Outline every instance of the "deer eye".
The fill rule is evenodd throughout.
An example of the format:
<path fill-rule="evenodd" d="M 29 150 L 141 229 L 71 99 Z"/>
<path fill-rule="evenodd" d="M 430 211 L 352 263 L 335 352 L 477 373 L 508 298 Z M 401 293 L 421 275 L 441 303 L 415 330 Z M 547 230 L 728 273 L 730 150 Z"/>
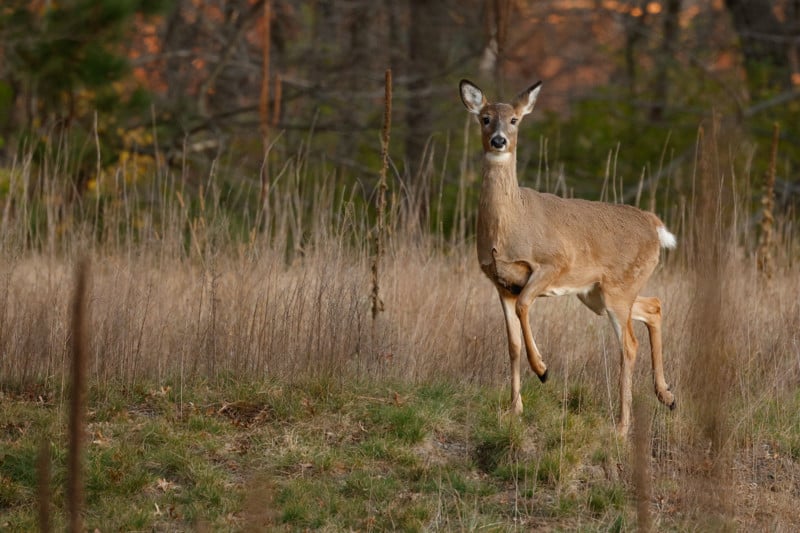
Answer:
<path fill-rule="evenodd" d="M 491 120 L 489 116 L 483 116 L 482 119 L 482 123 L 485 125 L 489 125 L 489 124 Z"/>
<path fill-rule="evenodd" d="M 510 120 L 511 125 L 516 125 L 518 121 L 518 118 L 514 117 Z"/>

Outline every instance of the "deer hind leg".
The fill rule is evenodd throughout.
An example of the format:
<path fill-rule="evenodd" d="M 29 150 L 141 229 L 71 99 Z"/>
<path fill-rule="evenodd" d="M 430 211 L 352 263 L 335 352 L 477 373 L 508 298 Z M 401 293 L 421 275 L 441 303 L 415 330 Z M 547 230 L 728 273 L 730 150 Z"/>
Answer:
<path fill-rule="evenodd" d="M 515 312 L 516 297 L 500 289 L 498 289 L 506 323 L 511 370 L 512 382 L 512 411 L 519 416 L 523 411 L 523 406 L 520 391 L 520 369 L 521 347 L 522 342 L 520 321 Z"/>
<path fill-rule="evenodd" d="M 637 297 L 632 308 L 632 319 L 646 323 L 650 339 L 653 377 L 655 392 L 660 402 L 672 409 L 676 408 L 676 401 L 666 382 L 664 375 L 662 351 L 661 322 L 662 322 L 661 303 L 657 297 Z"/>
<path fill-rule="evenodd" d="M 632 395 L 632 377 L 638 346 L 638 342 L 634 335 L 631 318 L 631 305 L 616 303 L 608 306 L 608 315 L 620 341 L 621 347 L 620 370 L 620 414 L 616 432 L 623 436 L 627 435 L 630 426 Z"/>

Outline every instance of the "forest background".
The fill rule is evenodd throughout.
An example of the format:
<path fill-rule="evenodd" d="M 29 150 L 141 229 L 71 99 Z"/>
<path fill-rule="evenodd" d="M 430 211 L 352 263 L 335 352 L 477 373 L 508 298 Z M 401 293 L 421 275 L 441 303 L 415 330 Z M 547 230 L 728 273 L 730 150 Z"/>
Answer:
<path fill-rule="evenodd" d="M 520 176 L 540 175 L 544 166 L 561 194 L 598 198 L 612 163 L 625 201 L 632 201 L 640 185 L 661 182 L 678 194 L 662 195 L 670 203 L 686 192 L 699 125 L 716 121 L 728 144 L 756 174 L 765 171 L 773 121 L 783 124 L 776 190 L 780 212 L 797 204 L 800 193 L 798 125 L 800 117 L 800 3 L 795 0 L 631 1 L 603 0 L 525 2 L 520 0 L 290 1 L 39 0 L 5 2 L 0 12 L 0 196 L 10 193 L 10 168 L 31 153 L 38 162 L 61 146 L 67 184 L 49 199 L 62 211 L 90 193 L 112 200 L 121 190 L 113 185 L 113 168 L 135 158 L 138 170 L 128 181 L 153 179 L 152 169 L 163 163 L 180 174 L 185 186 L 198 190 L 213 164 L 222 202 L 237 219 L 257 202 L 286 159 L 303 145 L 305 154 L 348 184 L 359 184 L 370 199 L 379 173 L 384 69 L 393 70 L 393 129 L 390 149 L 392 186 L 412 204 L 424 225 L 452 228 L 459 179 L 476 184 L 477 150 L 464 157 L 468 120 L 457 97 L 457 80 L 468 76 L 495 98 L 509 98 L 538 79 L 545 82 L 534 123 L 521 131 Z M 469 187 L 464 201 L 473 206 L 476 187 Z M 45 194 L 34 187 L 28 195 Z"/>

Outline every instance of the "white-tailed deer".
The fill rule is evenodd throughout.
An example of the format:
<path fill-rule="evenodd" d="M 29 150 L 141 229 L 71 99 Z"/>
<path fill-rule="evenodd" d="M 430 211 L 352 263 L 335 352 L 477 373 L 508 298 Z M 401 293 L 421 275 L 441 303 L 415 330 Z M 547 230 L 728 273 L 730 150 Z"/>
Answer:
<path fill-rule="evenodd" d="M 518 186 L 516 171 L 516 149 L 519 121 L 533 109 L 541 87 L 541 81 L 519 94 L 513 104 L 489 103 L 481 90 L 471 82 L 463 79 L 460 83 L 461 98 L 468 111 L 476 116 L 481 127 L 484 154 L 482 187 L 480 195 L 477 229 L 477 250 L 480 267 L 497 288 L 505 317 L 512 374 L 512 410 L 519 415 L 523 408 L 520 392 L 520 356 L 523 339 L 531 368 L 543 383 L 547 378 L 547 368 L 534 342 L 529 321 L 529 308 L 537 297 L 576 294 L 583 303 L 598 315 L 608 314 L 621 345 L 620 382 L 620 413 L 617 429 L 623 435 L 627 434 L 630 422 L 632 372 L 638 347 L 631 320 L 644 321 L 649 331 L 655 392 L 660 401 L 671 408 L 675 408 L 675 399 L 664 378 L 661 333 L 661 305 L 658 298 L 638 296 L 659 262 L 660 247 L 674 248 L 676 240 L 656 215 L 630 206 L 564 198 Z"/>

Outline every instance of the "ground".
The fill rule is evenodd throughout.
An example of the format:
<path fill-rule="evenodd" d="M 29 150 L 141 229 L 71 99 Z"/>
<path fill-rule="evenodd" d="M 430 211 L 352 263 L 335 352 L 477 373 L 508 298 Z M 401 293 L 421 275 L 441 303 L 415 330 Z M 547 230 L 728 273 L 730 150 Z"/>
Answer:
<path fill-rule="evenodd" d="M 85 468 L 87 528 L 102 531 L 259 530 L 516 530 L 634 530 L 639 520 L 650 520 L 657 530 L 758 529 L 789 530 L 798 523 L 797 504 L 800 493 L 800 465 L 787 440 L 743 442 L 728 440 L 729 454 L 713 453 L 705 442 L 688 443 L 673 415 L 650 397 L 638 398 L 638 416 L 646 422 L 646 488 L 634 482 L 634 439 L 617 439 L 601 398 L 581 386 L 570 386 L 556 379 L 546 386 L 529 379 L 523 390 L 526 411 L 520 419 L 507 412 L 507 391 L 496 386 L 464 385 L 449 381 L 413 385 L 389 382 L 345 383 L 331 379 L 289 384 L 275 382 L 241 383 L 223 380 L 182 386 L 170 383 L 129 388 L 93 387 L 90 393 Z M 37 459 L 43 438 L 50 450 L 51 521 L 63 527 L 66 444 L 64 398 L 43 386 L 6 390 L 0 419 L 0 490 L 1 528 L 15 532 L 37 528 Z M 645 507 L 637 513 L 637 496 L 649 494 Z"/>

